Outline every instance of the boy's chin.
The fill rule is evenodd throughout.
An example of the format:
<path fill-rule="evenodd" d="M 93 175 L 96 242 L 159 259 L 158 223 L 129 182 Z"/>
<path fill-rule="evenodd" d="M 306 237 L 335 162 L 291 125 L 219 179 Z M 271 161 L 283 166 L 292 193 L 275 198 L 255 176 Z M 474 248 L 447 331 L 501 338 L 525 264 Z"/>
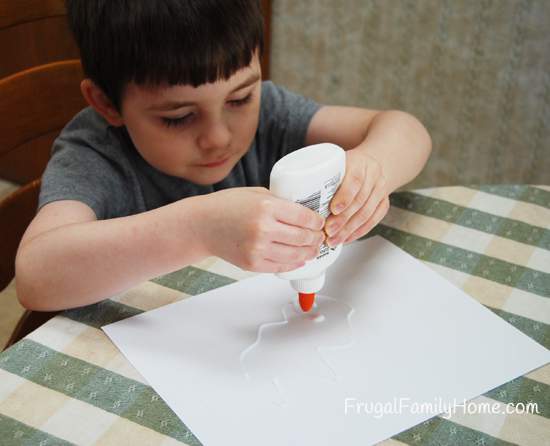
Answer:
<path fill-rule="evenodd" d="M 187 175 L 182 178 L 195 184 L 203 186 L 207 186 L 215 184 L 221 181 L 228 176 L 231 170 L 230 170 L 226 169 L 212 169 L 212 172 L 207 172 L 197 173 L 193 175 Z"/>

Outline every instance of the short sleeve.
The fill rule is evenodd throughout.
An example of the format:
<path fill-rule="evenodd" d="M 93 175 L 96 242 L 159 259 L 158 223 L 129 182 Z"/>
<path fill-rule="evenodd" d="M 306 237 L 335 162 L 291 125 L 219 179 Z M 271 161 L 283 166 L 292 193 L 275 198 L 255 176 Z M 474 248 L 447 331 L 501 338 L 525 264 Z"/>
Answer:
<path fill-rule="evenodd" d="M 130 215 L 132 211 L 134 199 L 129 187 L 125 167 L 116 161 L 116 157 L 108 157 L 105 152 L 105 138 L 98 138 L 98 134 L 90 135 L 97 129 L 93 124 L 87 128 L 73 122 L 66 127 L 55 141 L 52 150 L 52 154 L 42 178 L 42 184 L 39 199 L 39 209 L 48 203 L 61 200 L 75 200 L 80 201 L 89 206 L 94 212 L 98 220 Z M 93 146 L 94 142 L 101 146 L 101 151 Z M 100 131 L 105 136 L 105 128 Z"/>
<path fill-rule="evenodd" d="M 267 163 L 271 166 L 279 159 L 287 154 L 304 146 L 308 128 L 313 115 L 318 111 L 321 105 L 309 98 L 292 92 L 267 80 L 262 86 L 262 97 L 259 127 L 258 127 L 260 150 L 268 155 Z"/>

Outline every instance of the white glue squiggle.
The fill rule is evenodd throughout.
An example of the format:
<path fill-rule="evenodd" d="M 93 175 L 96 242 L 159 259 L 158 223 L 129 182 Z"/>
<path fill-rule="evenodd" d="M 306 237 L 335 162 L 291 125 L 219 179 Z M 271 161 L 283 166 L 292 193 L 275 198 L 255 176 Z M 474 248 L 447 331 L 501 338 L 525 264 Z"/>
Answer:
<path fill-rule="evenodd" d="M 245 361 L 248 355 L 256 349 L 261 343 L 266 329 L 276 327 L 281 328 L 269 332 L 271 336 L 280 336 L 287 325 L 290 330 L 290 323 L 303 325 L 306 335 L 310 327 L 316 335 L 319 330 L 324 330 L 322 327 L 324 323 L 335 322 L 345 328 L 336 330 L 335 339 L 330 339 L 334 330 L 328 332 L 329 339 L 323 345 L 312 347 L 307 346 L 304 350 L 304 356 L 312 356 L 307 352 L 314 352 L 330 373 L 329 382 L 336 382 L 342 379 L 335 367 L 327 360 L 326 353 L 330 351 L 337 351 L 351 348 L 355 343 L 352 334 L 351 317 L 355 310 L 349 305 L 334 298 L 319 295 L 312 312 L 303 313 L 296 303 L 290 305 L 286 303 L 281 309 L 283 320 L 261 324 L 258 329 L 258 333 L 255 341 L 241 352 L 239 357 L 242 370 L 246 379 L 251 380 L 250 369 L 245 366 Z M 273 376 L 269 377 L 270 371 L 259 380 L 269 384 L 275 389 L 277 395 L 282 400 L 273 403 L 286 408 L 287 404 L 281 381 L 276 370 Z M 351 341 L 342 344 L 342 331 L 345 337 Z M 293 309 L 294 313 L 284 312 L 288 307 Z M 306 321 L 321 327 L 316 329 Z M 338 343 L 338 335 L 340 345 L 325 345 Z M 261 369 L 260 375 L 267 369 Z M 322 314 L 317 310 L 325 310 Z M 318 377 L 324 381 L 326 378 Z M 260 354 L 264 353 L 260 349 Z M 296 327 L 301 330 L 300 326 Z"/>
<path fill-rule="evenodd" d="M 282 399 L 282 401 L 280 402 L 273 402 L 276 404 L 282 407 L 286 407 L 288 404 L 286 400 L 284 392 L 278 378 L 274 377 L 272 380 L 272 382 L 275 387 L 276 391 Z"/>
<path fill-rule="evenodd" d="M 256 347 L 259 343 L 261 339 L 262 331 L 271 326 L 285 325 L 289 323 L 284 313 L 284 307 L 280 309 L 284 319 L 286 320 L 279 322 L 271 322 L 263 324 L 259 327 L 257 337 L 255 342 L 241 352 L 239 359 L 240 359 L 241 368 L 243 369 L 246 378 L 250 380 L 250 376 L 245 367 L 243 362 L 246 355 Z"/>
<path fill-rule="evenodd" d="M 325 364 L 332 373 L 333 377 L 334 377 L 334 381 L 338 381 L 343 378 L 339 375 L 338 375 L 335 369 L 328 361 L 321 351 L 326 350 L 337 350 L 350 349 L 355 343 L 355 341 L 352 337 L 351 340 L 348 344 L 337 346 L 330 346 L 326 347 L 318 346 L 317 349 L 319 355 Z M 350 310 L 347 315 L 347 322 L 349 327 L 351 328 L 351 317 L 355 310 L 347 304 L 345 304 Z"/>

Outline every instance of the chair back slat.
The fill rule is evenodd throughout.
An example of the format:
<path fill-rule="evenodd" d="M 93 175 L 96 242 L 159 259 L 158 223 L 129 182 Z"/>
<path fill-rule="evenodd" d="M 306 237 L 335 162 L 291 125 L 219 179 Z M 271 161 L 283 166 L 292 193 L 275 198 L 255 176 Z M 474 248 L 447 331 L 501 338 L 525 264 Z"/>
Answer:
<path fill-rule="evenodd" d="M 2 0 L 0 3 L 0 28 L 5 28 L 28 22 L 39 20 L 44 18 L 65 15 L 65 11 L 64 0 Z"/>
<path fill-rule="evenodd" d="M 0 0 L 0 79 L 29 68 L 57 61 L 75 59 L 79 58 L 79 52 L 69 27 L 66 15 L 64 0 Z"/>
<path fill-rule="evenodd" d="M 77 112 L 85 107 L 86 103 L 80 92 L 79 86 L 83 76 L 79 60 L 71 60 L 52 63 L 29 69 L 0 80 L 0 116 L 6 116 L 0 122 L 0 176 L 16 183 L 23 184 L 41 175 L 47 161 L 51 143 L 57 134 Z M 16 164 L 11 163 L 14 159 Z"/>
<path fill-rule="evenodd" d="M 25 184 L 41 176 L 49 159 L 53 142 L 59 134 L 59 128 L 29 141 L 12 150 L 0 157 L 0 178 L 21 185 Z M 32 153 L 32 158 L 28 155 Z"/>
<path fill-rule="evenodd" d="M 15 274 L 15 258 L 20 241 L 27 227 L 35 216 L 36 212 L 41 181 L 38 179 L 16 190 L 0 201 L 0 245 L 2 248 L 0 259 L 0 290 L 3 290 L 11 281 Z"/>

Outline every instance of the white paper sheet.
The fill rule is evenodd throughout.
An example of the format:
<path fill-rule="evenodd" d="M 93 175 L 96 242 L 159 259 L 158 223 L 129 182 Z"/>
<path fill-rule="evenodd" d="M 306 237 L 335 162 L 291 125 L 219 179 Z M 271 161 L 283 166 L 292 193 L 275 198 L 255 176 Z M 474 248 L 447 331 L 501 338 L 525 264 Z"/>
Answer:
<path fill-rule="evenodd" d="M 296 296 L 288 283 L 270 274 L 263 274 L 103 327 L 105 331 L 126 357 L 205 446 L 228 445 L 369 445 L 390 437 L 436 415 L 432 410 L 418 410 L 417 404 L 431 404 L 434 411 L 475 397 L 549 362 L 550 352 L 481 305 L 469 296 L 405 252 L 378 236 L 345 247 L 339 259 L 327 272 L 327 282 L 319 298 L 316 314 L 305 315 L 295 311 Z M 392 405 L 388 413 L 380 413 L 381 404 Z"/>

